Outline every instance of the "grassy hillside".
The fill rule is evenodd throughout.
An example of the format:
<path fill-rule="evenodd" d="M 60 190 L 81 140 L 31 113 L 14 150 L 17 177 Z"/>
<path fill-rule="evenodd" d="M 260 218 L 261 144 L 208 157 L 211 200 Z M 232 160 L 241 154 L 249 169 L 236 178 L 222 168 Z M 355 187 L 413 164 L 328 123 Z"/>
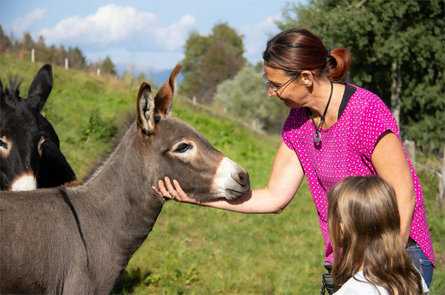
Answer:
<path fill-rule="evenodd" d="M 152 232 L 142 246 L 135 254 L 116 286 L 115 293 L 148 294 L 319 294 L 324 248 L 315 209 L 305 182 L 292 202 L 281 215 L 245 215 L 173 202 L 167 202 Z M 47 118 L 54 126 L 61 140 L 61 148 L 81 180 L 113 145 L 114 138 L 124 126 L 125 118 L 135 115 L 137 86 L 125 84 L 112 78 L 100 77 L 54 66 L 54 87 L 44 111 Z M 279 137 L 271 137 L 251 132 L 240 125 L 203 110 L 177 97 L 173 104 L 173 114 L 191 124 L 229 157 L 242 165 L 249 171 L 254 189 L 266 185 L 274 156 L 280 141 Z M 419 172 L 425 192 L 425 200 L 438 266 L 434 276 L 431 294 L 440 294 L 445 288 L 445 213 L 434 201 L 437 180 L 429 174 Z M 24 79 L 20 92 L 25 96 L 32 79 L 42 64 L 34 64 L 0 55 L 0 77 L 5 87 L 7 77 L 17 75 Z"/>

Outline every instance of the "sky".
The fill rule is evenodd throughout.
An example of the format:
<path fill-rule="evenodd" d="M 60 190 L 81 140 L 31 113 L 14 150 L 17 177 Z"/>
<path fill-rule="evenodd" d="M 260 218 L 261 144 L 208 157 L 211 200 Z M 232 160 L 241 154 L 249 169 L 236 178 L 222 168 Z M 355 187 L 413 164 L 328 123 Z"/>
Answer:
<path fill-rule="evenodd" d="M 118 68 L 133 66 L 136 70 L 154 72 L 171 69 L 184 58 L 183 47 L 191 31 L 204 36 L 210 35 L 213 25 L 224 22 L 244 36 L 245 57 L 254 64 L 262 60 L 261 56 L 268 38 L 280 32 L 274 21 L 281 19 L 282 11 L 290 0 L 144 0 L 0 0 L 0 24 L 8 37 L 12 31 L 16 38 L 22 38 L 24 32 L 29 32 L 36 42 L 41 34 L 47 46 L 79 47 L 89 62 L 101 61 L 108 55 Z M 292 3 L 304 3 L 308 0 L 293 0 Z"/>

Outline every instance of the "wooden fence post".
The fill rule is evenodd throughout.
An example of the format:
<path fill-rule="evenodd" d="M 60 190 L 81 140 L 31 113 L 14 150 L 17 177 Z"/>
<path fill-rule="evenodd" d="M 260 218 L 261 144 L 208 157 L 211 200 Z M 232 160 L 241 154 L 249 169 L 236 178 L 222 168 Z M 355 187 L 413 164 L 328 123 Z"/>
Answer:
<path fill-rule="evenodd" d="M 416 162 L 415 155 L 415 142 L 407 139 L 405 139 L 403 143 L 404 146 L 412 163 L 414 163 Z"/>
<path fill-rule="evenodd" d="M 441 174 L 439 178 L 438 196 L 438 200 L 441 204 L 442 203 L 445 201 L 445 178 L 444 180 L 445 174 L 445 145 L 443 151 L 442 167 Z"/>
<path fill-rule="evenodd" d="M 35 61 L 35 52 L 34 47 L 31 51 L 31 62 L 34 63 Z"/>

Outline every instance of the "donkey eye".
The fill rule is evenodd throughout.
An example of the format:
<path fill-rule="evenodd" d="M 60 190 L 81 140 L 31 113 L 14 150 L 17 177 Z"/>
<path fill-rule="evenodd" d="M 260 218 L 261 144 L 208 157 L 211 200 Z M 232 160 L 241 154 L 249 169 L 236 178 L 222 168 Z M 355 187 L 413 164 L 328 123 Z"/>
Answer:
<path fill-rule="evenodd" d="M 183 153 L 190 149 L 194 148 L 193 147 L 192 145 L 186 143 L 183 143 L 179 144 L 173 152 L 178 153 Z"/>
<path fill-rule="evenodd" d="M 2 138 L 0 138 L 0 147 L 6 149 L 8 149 L 8 143 Z"/>

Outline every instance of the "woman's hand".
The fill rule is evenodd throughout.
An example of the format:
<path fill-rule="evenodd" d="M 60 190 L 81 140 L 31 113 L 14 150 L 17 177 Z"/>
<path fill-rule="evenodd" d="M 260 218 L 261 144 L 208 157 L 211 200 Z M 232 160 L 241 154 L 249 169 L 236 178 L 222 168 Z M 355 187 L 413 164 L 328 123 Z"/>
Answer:
<path fill-rule="evenodd" d="M 188 196 L 182 189 L 178 181 L 174 179 L 172 183 L 169 177 L 165 176 L 164 181 L 162 180 L 158 180 L 158 185 L 159 189 L 154 186 L 152 186 L 153 190 L 161 196 L 167 198 L 172 199 L 179 202 L 182 202 L 198 204 L 200 203 L 194 199 L 188 197 Z M 164 183 L 165 180 L 165 185 Z"/>

